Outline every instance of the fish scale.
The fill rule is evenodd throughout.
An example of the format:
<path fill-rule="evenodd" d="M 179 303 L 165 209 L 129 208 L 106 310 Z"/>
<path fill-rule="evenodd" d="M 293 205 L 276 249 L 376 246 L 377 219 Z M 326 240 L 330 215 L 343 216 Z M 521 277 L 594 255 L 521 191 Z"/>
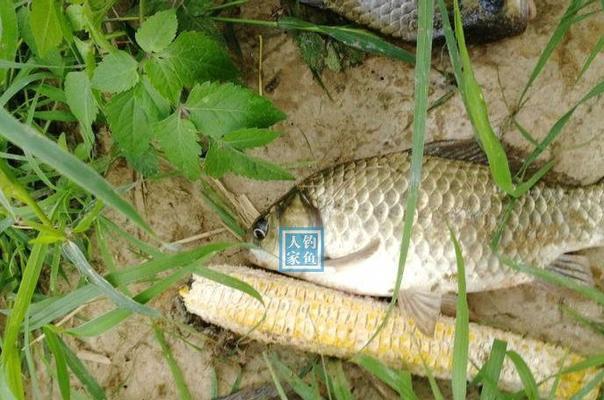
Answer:
<path fill-rule="evenodd" d="M 500 261 L 490 248 L 490 239 L 496 230 L 508 201 L 492 180 L 487 166 L 477 164 L 428 156 L 425 161 L 403 287 L 422 287 L 442 292 L 456 291 L 456 268 L 455 255 L 449 234 L 448 225 L 452 228 L 460 241 L 468 275 L 468 291 L 480 291 L 512 286 L 533 280 L 530 276 L 512 271 Z M 394 282 L 404 218 L 404 200 L 407 194 L 410 157 L 408 151 L 345 163 L 319 172 L 298 185 L 299 190 L 319 212 L 325 235 L 325 255 L 329 258 L 338 258 L 357 252 L 377 238 L 382 242 L 388 261 L 381 265 L 373 265 L 373 272 L 380 274 Z M 502 254 L 539 267 L 545 267 L 561 254 L 597 244 L 602 241 L 601 217 L 603 193 L 599 186 L 581 188 L 549 187 L 539 183 L 526 195 L 515 201 L 501 237 L 500 246 Z M 325 280 L 319 283 L 365 294 L 386 296 L 391 294 L 391 287 L 378 293 L 348 287 L 334 276 L 333 281 Z M 318 280 L 323 279 L 319 273 L 305 274 L 304 279 Z"/>
<path fill-rule="evenodd" d="M 417 37 L 418 20 L 417 0 L 301 0 L 311 4 L 323 3 L 328 8 L 351 20 L 379 31 L 384 34 L 393 36 L 408 41 L 415 41 Z M 472 39 L 478 41 L 489 41 L 518 34 L 524 31 L 531 16 L 529 10 L 534 7 L 531 0 L 459 0 L 460 7 L 465 33 Z M 438 7 L 435 6 L 433 37 L 438 38 L 443 38 L 442 21 Z M 451 7 L 452 1 L 445 2 Z"/>

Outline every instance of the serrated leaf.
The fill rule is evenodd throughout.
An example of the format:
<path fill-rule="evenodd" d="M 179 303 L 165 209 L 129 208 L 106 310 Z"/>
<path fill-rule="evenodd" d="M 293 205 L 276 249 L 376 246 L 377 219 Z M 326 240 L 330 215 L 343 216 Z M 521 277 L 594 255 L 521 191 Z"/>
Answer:
<path fill-rule="evenodd" d="M 263 160 L 248 155 L 223 142 L 212 141 L 205 160 L 205 169 L 208 174 L 214 177 L 220 177 L 229 172 L 255 179 L 262 180 L 290 180 L 295 178 L 291 174 L 282 168 L 276 165 Z"/>
<path fill-rule="evenodd" d="M 218 138 L 232 131 L 245 128 L 266 128 L 285 118 L 284 114 L 276 108 L 265 98 L 246 88 L 229 83 L 223 84 L 212 82 L 207 82 L 193 88 L 188 98 L 186 106 L 190 113 L 191 119 L 202 133 L 211 137 Z"/>
<path fill-rule="evenodd" d="M 173 115 L 153 125 L 153 130 L 158 142 L 166 157 L 175 167 L 189 179 L 194 180 L 198 178 L 200 174 L 199 154 L 201 153 L 201 148 L 197 141 L 197 136 L 194 124 L 189 120 L 180 118 L 180 111 L 177 110 Z"/>
<path fill-rule="evenodd" d="M 265 129 L 250 128 L 233 131 L 228 133 L 223 137 L 223 141 L 239 150 L 263 146 L 271 142 L 282 134 L 282 133 Z"/>
<path fill-rule="evenodd" d="M 220 43 L 206 34 L 199 32 L 183 32 L 159 55 L 161 59 L 169 60 L 185 87 L 191 87 L 197 82 L 201 82 L 209 80 L 230 80 L 237 77 L 238 72 L 231 59 L 225 47 Z"/>
<path fill-rule="evenodd" d="M 44 57 L 48 51 L 57 47 L 61 43 L 63 36 L 55 2 L 55 0 L 33 0 L 32 3 L 30 18 L 30 25 L 39 56 Z"/>
<path fill-rule="evenodd" d="M 141 170 L 141 161 L 149 155 L 150 145 L 152 134 L 151 124 L 159 120 L 159 112 L 153 100 L 146 90 L 142 83 L 129 90 L 115 96 L 107 103 L 105 111 L 113 136 L 117 144 L 128 160 Z"/>
<path fill-rule="evenodd" d="M 84 137 L 87 142 L 87 146 L 91 149 L 93 137 L 91 126 L 96 118 L 98 111 L 98 107 L 91 88 L 91 83 L 86 72 L 82 71 L 71 72 L 66 75 L 64 86 L 66 101 L 71 111 L 81 124 L 85 132 Z"/>
<path fill-rule="evenodd" d="M 15 3 L 11 0 L 0 0 L 0 25 L 1 29 L 0 40 L 0 59 L 10 61 L 14 60 L 19 37 L 17 22 L 17 15 L 15 9 Z M 0 69 L 0 84 L 3 83 L 7 71 L 4 69 Z"/>
<path fill-rule="evenodd" d="M 176 104 L 180 97 L 181 91 L 184 85 L 179 76 L 171 60 L 158 57 L 153 57 L 144 63 L 144 70 L 151 83 L 159 93 L 167 99 L 173 104 Z"/>
<path fill-rule="evenodd" d="M 129 54 L 123 51 L 118 50 L 104 57 L 95 70 L 92 82 L 92 86 L 97 89 L 105 92 L 114 93 L 119 93 L 129 89 L 136 85 L 140 79 L 137 70 L 138 64 L 134 58 Z"/>
<path fill-rule="evenodd" d="M 176 34 L 178 24 L 175 10 L 173 9 L 158 12 L 146 20 L 137 31 L 135 36 L 137 42 L 142 49 L 149 53 L 162 51 L 172 42 Z"/>

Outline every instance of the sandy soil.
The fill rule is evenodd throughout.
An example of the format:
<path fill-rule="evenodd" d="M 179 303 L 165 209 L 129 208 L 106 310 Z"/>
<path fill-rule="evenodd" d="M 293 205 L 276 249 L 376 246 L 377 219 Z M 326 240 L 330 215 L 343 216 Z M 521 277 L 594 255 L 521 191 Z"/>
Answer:
<path fill-rule="evenodd" d="M 325 94 L 303 62 L 291 37 L 281 32 L 237 26 L 236 33 L 241 42 L 247 85 L 258 88 L 259 35 L 263 36 L 263 82 L 265 94 L 289 116 L 279 127 L 285 133 L 277 142 L 256 153 L 287 166 L 301 161 L 304 166 L 295 170 L 299 178 L 334 162 L 404 149 L 410 146 L 413 102 L 413 69 L 408 65 L 379 57 L 367 57 L 363 64 L 341 73 L 324 72 L 323 80 L 334 101 Z M 153 303 L 173 317 L 161 323 L 168 333 L 168 340 L 195 399 L 210 399 L 213 386 L 221 396 L 227 393 L 239 378 L 242 386 L 260 383 L 270 379 L 261 355 L 267 347 L 257 343 L 240 343 L 228 333 L 209 327 L 191 327 L 177 302 L 176 287 Z M 149 321 L 133 316 L 108 334 L 88 340 L 74 342 L 88 366 L 113 399 L 134 399 L 179 398 Z M 603 318 L 601 309 L 568 293 L 547 291 L 539 287 L 520 287 L 515 289 L 470 296 L 472 311 L 479 321 L 568 346 L 585 353 L 604 350 L 604 340 L 565 315 L 560 305 L 564 304 L 594 318 Z M 566 6 L 566 2 L 537 0 L 538 15 L 523 36 L 473 48 L 471 54 L 476 73 L 488 103 L 492 121 L 507 142 L 526 149 L 527 143 L 509 124 L 508 116 L 538 57 Z M 600 14 L 573 27 L 529 93 L 529 100 L 518 114 L 518 121 L 536 137 L 543 137 L 558 118 L 603 77 L 604 56 L 599 55 L 583 80 L 575 85 L 575 79 L 589 51 L 604 31 L 604 20 Z M 132 193 L 132 200 L 164 241 L 171 242 L 219 228 L 218 220 L 205 208 L 197 186 L 182 179 L 166 179 L 142 183 Z M 564 132 L 552 147 L 551 154 L 557 161 L 556 170 L 567 174 L 584 184 L 592 183 L 604 175 L 604 137 L 601 133 L 604 104 L 600 99 L 579 107 Z M 431 112 L 427 121 L 430 139 L 463 138 L 473 135 L 459 95 L 455 95 Z M 292 182 L 257 183 L 229 176 L 224 182 L 233 192 L 246 194 L 258 209 L 263 209 L 287 190 Z M 393 394 L 352 366 L 348 366 L 358 398 L 390 398 Z M 257 0 L 243 7 L 243 15 L 252 18 L 269 19 L 278 8 L 278 0 Z M 430 100 L 434 101 L 453 89 L 440 73 L 434 72 L 431 77 Z M 312 357 L 287 349 L 273 347 L 280 357 L 295 368 L 303 366 Z M 114 245 L 117 263 L 122 266 L 134 263 L 137 257 L 119 242 Z M 99 301 L 86 308 L 81 315 L 87 319 L 110 309 L 108 302 Z M 133 175 L 123 167 L 111 171 L 110 178 L 115 183 L 132 181 Z M 435 48 L 434 65 L 447 69 L 446 52 Z M 591 251 L 590 255 L 596 275 L 601 276 L 601 252 Z M 233 240 L 227 233 L 213 235 L 212 240 Z M 240 255 L 233 254 L 222 257 L 231 262 L 240 261 Z M 116 223 L 128 223 L 116 217 Z"/>

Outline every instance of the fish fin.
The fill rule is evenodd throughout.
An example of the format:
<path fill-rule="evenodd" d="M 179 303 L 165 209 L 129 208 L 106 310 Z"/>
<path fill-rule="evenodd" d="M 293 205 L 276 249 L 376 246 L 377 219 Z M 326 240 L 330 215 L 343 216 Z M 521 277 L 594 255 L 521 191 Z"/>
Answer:
<path fill-rule="evenodd" d="M 441 294 L 436 294 L 431 292 L 406 289 L 400 291 L 398 300 L 398 304 L 402 311 L 413 318 L 419 330 L 426 336 L 433 336 L 436 322 L 440 314 L 442 298 Z"/>
<path fill-rule="evenodd" d="M 488 160 L 485 153 L 476 139 L 465 139 L 463 140 L 444 140 L 427 143 L 424 148 L 424 154 L 449 159 L 467 161 L 481 164 L 488 165 Z"/>
<path fill-rule="evenodd" d="M 375 255 L 379 251 L 381 242 L 380 239 L 376 238 L 368 243 L 366 246 L 357 251 L 338 258 L 325 258 L 324 265 L 326 269 L 331 269 L 337 272 L 338 270 L 345 269 L 366 261 Z"/>
<path fill-rule="evenodd" d="M 574 254 L 562 254 L 545 269 L 563 276 L 572 279 L 581 284 L 592 287 L 594 286 L 594 281 L 588 258 L 586 256 Z"/>
<path fill-rule="evenodd" d="M 328 8 L 324 0 L 299 0 L 299 3 L 309 6 L 322 9 Z"/>
<path fill-rule="evenodd" d="M 454 139 L 452 140 L 446 140 L 430 142 L 425 144 L 424 154 L 432 156 L 454 160 L 466 161 L 484 165 L 488 165 L 488 158 L 477 140 L 473 139 Z M 507 157 L 509 170 L 513 176 L 520 172 L 523 166 L 526 155 L 522 150 L 508 144 L 502 143 Z M 542 179 L 545 182 L 551 184 L 558 184 L 562 183 L 567 186 L 580 186 L 580 183 L 574 178 L 564 173 L 550 170 Z M 541 160 L 536 160 L 527 169 L 525 176 L 531 176 L 538 172 L 546 163 Z"/>

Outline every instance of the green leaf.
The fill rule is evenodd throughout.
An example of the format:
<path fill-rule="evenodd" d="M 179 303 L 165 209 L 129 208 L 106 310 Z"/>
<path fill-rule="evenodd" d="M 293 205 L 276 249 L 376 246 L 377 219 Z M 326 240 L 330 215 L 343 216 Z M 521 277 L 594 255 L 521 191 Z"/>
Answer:
<path fill-rule="evenodd" d="M 105 113 L 115 141 L 127 159 L 136 166 L 138 161 L 149 157 L 150 143 L 152 136 L 152 124 L 159 120 L 160 113 L 152 99 L 143 84 L 139 84 L 127 91 L 112 97 L 106 106 Z"/>
<path fill-rule="evenodd" d="M 200 162 L 199 157 L 201 153 L 201 147 L 197 142 L 196 128 L 191 121 L 180 117 L 180 110 L 178 110 L 167 118 L 153 125 L 153 130 L 156 138 L 167 159 L 184 175 L 189 179 L 194 180 L 198 178 L 200 174 Z"/>
<path fill-rule="evenodd" d="M 174 42 L 158 55 L 159 58 L 170 62 L 185 87 L 191 87 L 197 82 L 201 82 L 209 80 L 231 80 L 237 77 L 238 72 L 229 56 L 225 46 L 209 36 L 200 32 L 184 32 L 179 35 Z"/>
<path fill-rule="evenodd" d="M 287 366 L 278 359 L 274 353 L 271 353 L 270 360 L 267 358 L 265 353 L 263 353 L 265 360 L 271 371 L 271 373 L 274 373 L 273 378 L 278 380 L 277 376 L 281 377 L 294 391 L 297 394 L 304 400 L 322 400 L 323 397 L 317 395 L 311 386 L 298 376 Z"/>
<path fill-rule="evenodd" d="M 142 49 L 149 53 L 162 51 L 172 42 L 176 34 L 178 24 L 175 9 L 168 9 L 170 10 L 161 11 L 148 18 L 140 27 L 137 31 L 135 36 L 137 42 Z"/>
<path fill-rule="evenodd" d="M 55 361 L 57 380 L 62 399 L 70 400 L 70 386 L 69 377 L 66 360 L 57 336 L 51 325 L 43 326 L 43 330 L 49 349 L 53 354 Z"/>
<path fill-rule="evenodd" d="M 604 35 L 602 35 L 592 49 L 590 53 L 586 59 L 582 68 L 576 80 L 577 82 L 582 78 L 585 73 L 589 68 L 591 64 L 595 59 L 598 54 L 604 51 Z"/>
<path fill-rule="evenodd" d="M 160 346 L 165 359 L 170 369 L 176 387 L 178 392 L 178 398 L 184 400 L 192 400 L 193 398 L 186 383 L 181 369 L 175 359 L 169 345 L 161 328 L 154 324 L 153 329 L 155 337 Z"/>
<path fill-rule="evenodd" d="M 201 266 L 200 266 L 194 269 L 195 274 L 223 285 L 242 292 L 254 298 L 263 305 L 265 305 L 264 301 L 260 293 L 249 284 L 232 276 L 222 273 L 220 271 Z"/>
<path fill-rule="evenodd" d="M 157 57 L 153 57 L 144 63 L 144 70 L 149 80 L 159 93 L 167 99 L 173 104 L 176 104 L 180 98 L 180 94 L 184 86 L 174 65 L 171 60 Z"/>
<path fill-rule="evenodd" d="M 0 25 L 1 29 L 0 40 L 0 59 L 12 62 L 15 58 L 19 37 L 17 21 L 17 15 L 15 9 L 15 3 L 11 0 L 0 0 Z M 6 76 L 7 71 L 4 69 L 0 69 L 0 85 L 2 85 Z"/>
<path fill-rule="evenodd" d="M 498 383 L 506 353 L 507 343 L 496 338 L 493 343 L 489 357 L 480 374 L 483 379 L 483 386 L 480 398 L 482 400 L 493 400 L 498 399 L 500 394 L 497 388 L 497 383 Z"/>
<path fill-rule="evenodd" d="M 352 359 L 353 362 L 359 365 L 397 392 L 401 397 L 401 399 L 415 399 L 416 397 L 411 386 L 411 382 L 408 378 L 408 373 L 402 371 L 398 371 L 390 368 L 377 359 L 367 355 L 358 355 Z"/>
<path fill-rule="evenodd" d="M 253 128 L 247 128 L 233 131 L 223 136 L 223 141 L 228 144 L 239 150 L 263 146 L 271 142 L 282 134 L 279 132 L 263 129 Z"/>
<path fill-rule="evenodd" d="M 354 398 L 351 392 L 350 386 L 344 372 L 341 359 L 330 363 L 334 371 L 333 374 L 333 379 L 330 379 L 331 387 L 336 400 L 353 400 Z"/>
<path fill-rule="evenodd" d="M 119 93 L 129 89 L 136 85 L 140 79 L 137 71 L 138 65 L 137 61 L 129 54 L 123 51 L 118 50 L 111 53 L 103 58 L 95 70 L 92 80 L 92 86 L 96 89 L 106 92 L 113 93 Z"/>
<path fill-rule="evenodd" d="M 469 313 L 466 292 L 466 286 L 465 267 L 460 245 L 453 231 L 449 227 L 451 241 L 453 242 L 456 258 L 457 267 L 458 295 L 456 307 L 455 333 L 453 349 L 452 376 L 452 388 L 454 400 L 466 400 L 469 336 Z"/>
<path fill-rule="evenodd" d="M 365 30 L 343 26 L 331 26 L 317 25 L 292 17 L 282 17 L 277 23 L 279 28 L 291 30 L 299 30 L 319 33 L 328 35 L 348 46 L 370 53 L 382 55 L 409 63 L 414 63 L 415 59 L 414 55 L 392 44 L 378 36 Z"/>
<path fill-rule="evenodd" d="M 30 19 L 30 24 L 39 56 L 43 57 L 51 50 L 56 48 L 61 42 L 63 37 L 61 26 L 57 12 L 58 12 L 55 0 L 32 0 Z"/>
<path fill-rule="evenodd" d="M 86 72 L 82 71 L 71 72 L 66 75 L 64 84 L 66 101 L 71 111 L 79 121 L 84 131 L 83 136 L 89 149 L 93 147 L 94 136 L 91 127 L 96 118 L 98 111 L 98 107 L 91 88 L 91 83 Z"/>
<path fill-rule="evenodd" d="M 271 104 L 268 100 L 248 89 L 231 83 L 221 84 L 213 82 L 207 82 L 193 88 L 187 100 L 186 107 L 189 111 L 191 119 L 202 133 L 211 137 L 218 138 L 229 132 L 245 128 L 266 128 L 284 119 L 285 115 Z"/>
<path fill-rule="evenodd" d="M 62 248 L 63 253 L 79 271 L 82 275 L 87 277 L 90 282 L 95 285 L 110 299 L 119 307 L 132 312 L 138 313 L 152 317 L 157 317 L 160 315 L 158 311 L 143 305 L 121 293 L 115 288 L 104 278 L 95 271 L 77 245 L 71 241 L 67 241 Z"/>
<path fill-rule="evenodd" d="M 579 283 L 575 280 L 561 275 L 554 272 L 524 264 L 502 255 L 498 255 L 502 262 L 513 269 L 533 276 L 545 282 L 570 289 L 589 299 L 593 300 L 601 305 L 604 305 L 604 292 L 594 287 L 590 287 L 586 285 Z"/>
<path fill-rule="evenodd" d="M 229 172 L 255 179 L 264 180 L 291 180 L 295 178 L 292 175 L 281 167 L 263 160 L 248 155 L 238 150 L 227 144 L 220 142 L 212 142 L 206 157 L 204 165 L 207 173 L 211 176 L 216 177 L 220 177 Z"/>
<path fill-rule="evenodd" d="M 32 298 L 35 289 L 37 285 L 46 252 L 48 246 L 41 244 L 34 244 L 31 249 L 31 252 L 26 264 L 16 297 L 9 317 L 6 323 L 2 345 L 2 352 L 0 355 L 1 367 L 4 371 L 11 390 L 16 397 L 20 399 L 24 397 L 23 383 L 21 373 L 21 366 L 20 351 L 18 347 L 19 335 L 21 331 L 21 327 Z"/>
<path fill-rule="evenodd" d="M 537 400 L 540 398 L 538 389 L 536 381 L 531 371 L 526 363 L 519 354 L 514 351 L 510 350 L 506 354 L 511 360 L 514 364 L 523 384 L 524 388 L 524 393 L 529 400 Z"/>
<path fill-rule="evenodd" d="M 69 106 L 71 111 L 84 126 L 90 127 L 96 118 L 98 111 L 97 104 L 92 91 L 91 83 L 86 72 L 82 71 L 71 72 L 66 75 L 64 85 L 66 101 Z"/>
<path fill-rule="evenodd" d="M 85 388 L 94 400 L 105 400 L 106 397 L 100 385 L 99 385 L 80 360 L 63 341 L 60 337 L 57 337 L 60 346 L 65 356 L 66 361 L 69 367 Z"/>

